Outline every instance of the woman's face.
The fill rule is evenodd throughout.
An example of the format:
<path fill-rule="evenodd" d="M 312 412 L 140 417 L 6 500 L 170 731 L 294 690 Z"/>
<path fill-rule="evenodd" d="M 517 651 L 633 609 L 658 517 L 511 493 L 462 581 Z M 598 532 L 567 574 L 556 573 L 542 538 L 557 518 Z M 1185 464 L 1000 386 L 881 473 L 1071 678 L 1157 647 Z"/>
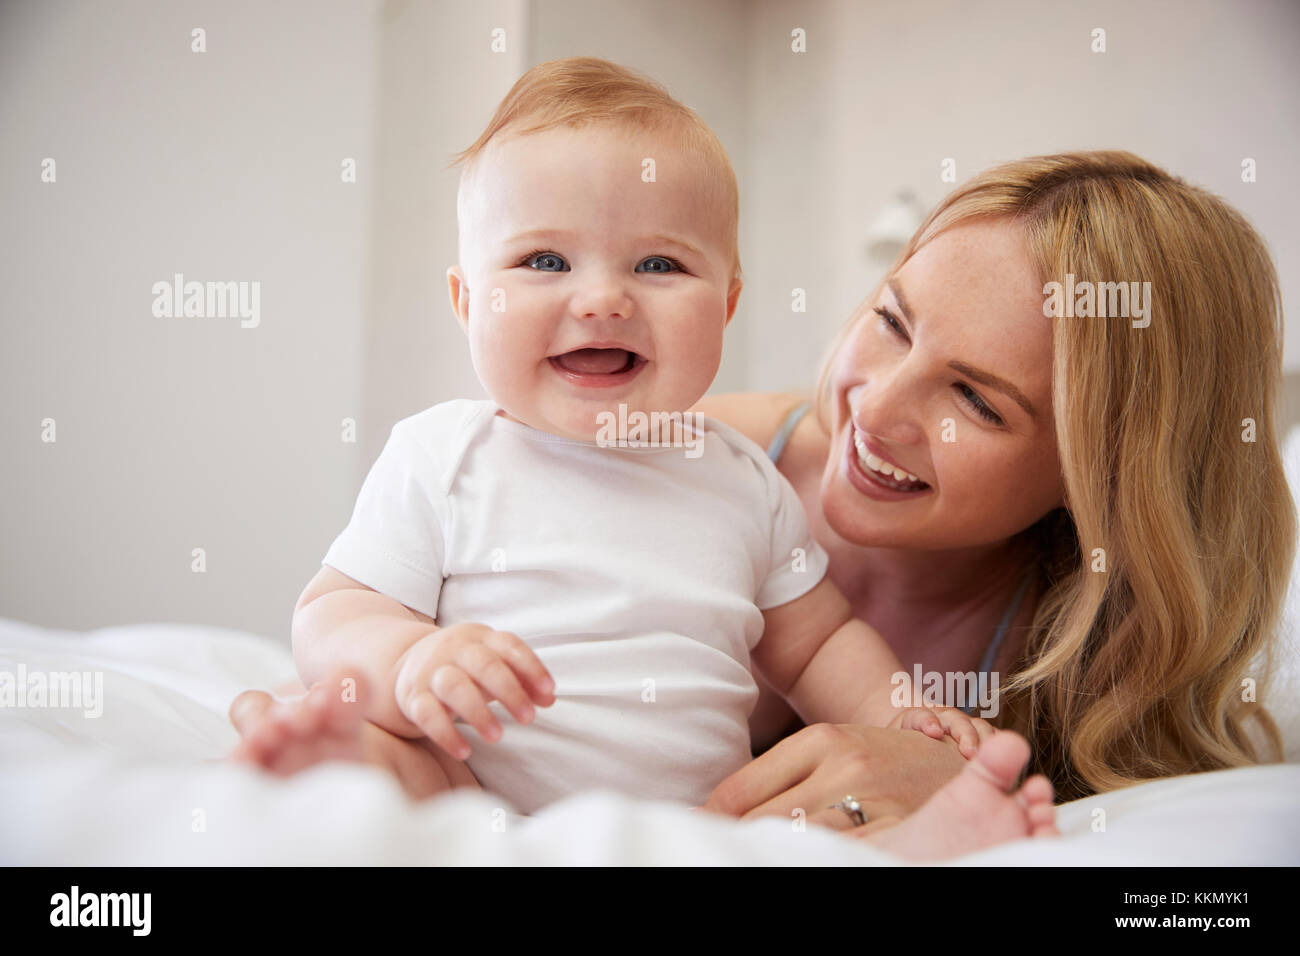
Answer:
<path fill-rule="evenodd" d="M 1043 316 L 1042 282 L 1033 271 L 1020 229 L 1006 220 L 985 220 L 953 227 L 927 243 L 888 280 L 876 301 L 866 303 L 830 369 L 833 409 L 831 454 L 822 481 L 822 509 L 832 528 L 845 539 L 864 546 L 944 550 L 976 547 L 1007 540 L 1062 503 L 1063 493 L 1051 404 L 1052 320 Z"/>

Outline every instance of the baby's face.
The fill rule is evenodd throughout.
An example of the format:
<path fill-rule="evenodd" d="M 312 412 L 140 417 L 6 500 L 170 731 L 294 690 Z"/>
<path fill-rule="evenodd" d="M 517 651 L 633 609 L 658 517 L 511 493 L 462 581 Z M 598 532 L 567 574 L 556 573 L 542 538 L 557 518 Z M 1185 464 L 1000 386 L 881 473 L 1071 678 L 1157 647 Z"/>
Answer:
<path fill-rule="evenodd" d="M 710 199 L 703 162 L 653 136 L 594 126 L 578 129 L 558 128 L 492 143 L 462 188 L 460 264 L 448 270 L 451 300 L 468 334 L 473 365 L 483 386 L 511 417 L 542 431 L 592 441 L 600 427 L 596 416 L 605 411 L 673 412 L 686 410 L 704 394 L 718 371 L 724 330 L 739 295 L 719 201 Z M 642 180 L 645 159 L 654 159 L 654 182 Z"/>

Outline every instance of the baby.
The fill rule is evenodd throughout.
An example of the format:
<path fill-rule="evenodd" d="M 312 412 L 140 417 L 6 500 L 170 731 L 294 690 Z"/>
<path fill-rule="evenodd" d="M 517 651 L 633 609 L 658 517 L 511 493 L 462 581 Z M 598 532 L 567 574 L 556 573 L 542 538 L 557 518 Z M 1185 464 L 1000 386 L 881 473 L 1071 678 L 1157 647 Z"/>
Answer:
<path fill-rule="evenodd" d="M 320 686 L 300 704 L 237 706 L 231 710 L 246 738 L 237 755 L 283 773 L 334 755 L 382 761 L 419 797 L 480 784 L 528 814 L 577 791 L 606 787 L 644 798 L 701 805 L 717 784 L 751 759 L 748 719 L 758 696 L 752 664 L 805 721 L 902 727 L 954 738 L 972 763 L 955 782 L 1003 806 L 1025 762 L 1024 742 L 952 709 L 901 708 L 894 699 L 912 699 L 896 657 L 825 576 L 828 557 L 810 533 L 797 495 L 758 446 L 722 423 L 688 412 L 718 373 L 723 336 L 740 294 L 735 177 L 721 144 L 697 116 L 652 82 L 602 60 L 573 59 L 538 65 L 517 82 L 478 141 L 466 150 L 458 200 L 459 264 L 448 271 L 450 297 L 488 400 L 444 402 L 398 423 L 362 487 L 352 518 L 297 603 L 293 625 L 294 658 L 304 682 Z M 1043 831 L 1052 793 L 1044 779 L 1022 788 L 1013 836 Z M 1000 741 L 988 757 L 976 756 L 981 739 Z M 341 702 L 340 681 L 361 707 Z"/>

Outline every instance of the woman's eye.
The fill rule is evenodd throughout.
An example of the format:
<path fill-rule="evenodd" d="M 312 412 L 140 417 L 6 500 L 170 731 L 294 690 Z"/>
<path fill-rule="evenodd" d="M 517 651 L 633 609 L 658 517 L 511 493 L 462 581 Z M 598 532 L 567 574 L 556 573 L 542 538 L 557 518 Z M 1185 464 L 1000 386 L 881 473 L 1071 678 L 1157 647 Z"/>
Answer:
<path fill-rule="evenodd" d="M 636 268 L 635 272 L 654 273 L 667 273 L 680 270 L 677 263 L 670 259 L 660 256 L 652 256 L 642 261 Z"/>
<path fill-rule="evenodd" d="M 897 334 L 906 338 L 906 333 L 899 322 L 888 309 L 881 307 L 873 309 L 881 318 L 886 325 Z"/>
<path fill-rule="evenodd" d="M 955 386 L 964 399 L 983 419 L 1001 427 L 1003 421 L 980 397 L 977 393 L 964 384 L 959 383 Z"/>
<path fill-rule="evenodd" d="M 531 254 L 523 260 L 523 264 L 538 271 L 545 271 L 558 272 L 569 271 L 569 266 L 561 256 L 548 252 L 537 252 Z"/>

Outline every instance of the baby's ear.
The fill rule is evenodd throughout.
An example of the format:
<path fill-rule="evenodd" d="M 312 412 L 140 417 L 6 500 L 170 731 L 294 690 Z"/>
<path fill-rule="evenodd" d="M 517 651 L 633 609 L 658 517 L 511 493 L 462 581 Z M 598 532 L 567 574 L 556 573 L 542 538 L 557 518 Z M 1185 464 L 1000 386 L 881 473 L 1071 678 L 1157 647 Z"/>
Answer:
<path fill-rule="evenodd" d="M 739 276 L 733 279 L 727 298 L 727 311 L 724 326 L 730 322 L 734 315 L 740 293 L 743 287 L 743 283 Z"/>
<path fill-rule="evenodd" d="M 464 276 L 463 271 L 459 265 L 453 265 L 447 270 L 448 289 L 451 304 L 463 329 L 467 332 L 469 317 L 469 288 Z"/>

